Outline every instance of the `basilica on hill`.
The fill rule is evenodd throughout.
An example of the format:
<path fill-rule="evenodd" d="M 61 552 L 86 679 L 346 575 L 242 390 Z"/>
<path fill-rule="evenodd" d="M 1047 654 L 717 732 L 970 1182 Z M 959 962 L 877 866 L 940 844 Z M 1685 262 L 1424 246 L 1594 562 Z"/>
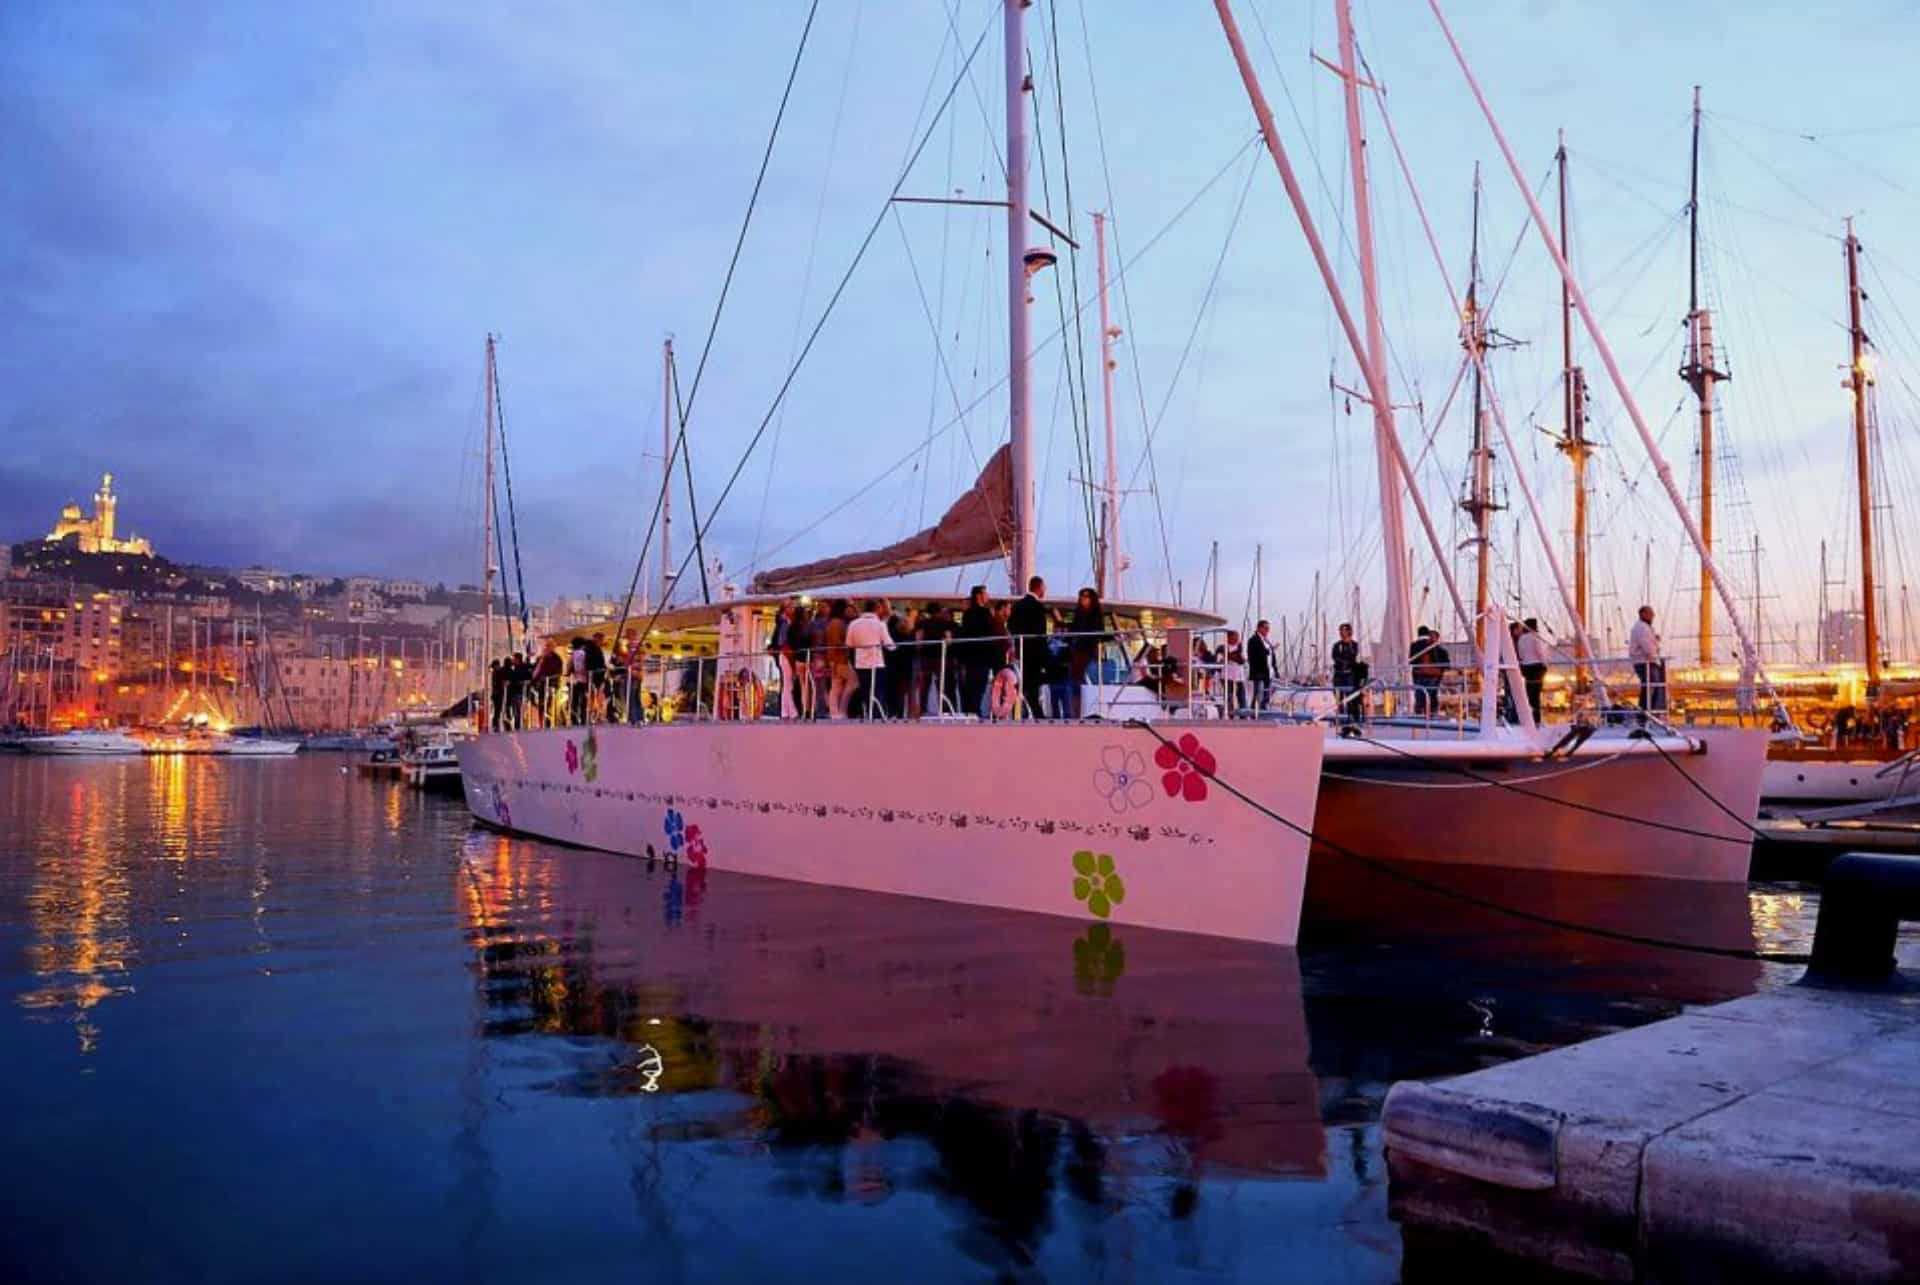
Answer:
<path fill-rule="evenodd" d="M 116 517 L 117 499 L 112 490 L 112 474 L 103 475 L 101 487 L 93 496 L 93 517 L 85 517 L 79 504 L 68 504 L 62 509 L 58 522 L 45 539 L 51 543 L 67 542 L 83 553 L 113 553 L 151 557 L 154 551 L 149 540 L 128 534 L 126 538 L 116 538 Z"/>

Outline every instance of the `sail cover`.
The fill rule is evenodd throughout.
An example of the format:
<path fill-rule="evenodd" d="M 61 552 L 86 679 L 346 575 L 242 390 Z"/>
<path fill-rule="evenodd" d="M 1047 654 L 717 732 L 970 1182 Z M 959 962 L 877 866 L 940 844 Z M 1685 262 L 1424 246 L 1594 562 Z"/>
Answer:
<path fill-rule="evenodd" d="M 989 460 L 976 482 L 949 509 L 936 525 L 882 549 L 840 555 L 797 566 L 773 569 L 756 574 L 751 584 L 755 593 L 765 594 L 796 592 L 820 586 L 850 583 L 971 563 L 1004 555 L 1013 528 L 1010 445 L 1002 445 Z"/>

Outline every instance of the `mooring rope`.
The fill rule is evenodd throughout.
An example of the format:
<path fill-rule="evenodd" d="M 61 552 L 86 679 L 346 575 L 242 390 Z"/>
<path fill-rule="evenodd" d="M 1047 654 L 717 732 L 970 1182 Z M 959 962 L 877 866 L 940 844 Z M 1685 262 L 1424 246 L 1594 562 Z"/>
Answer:
<path fill-rule="evenodd" d="M 1296 834 L 1384 876 L 1429 893 L 1531 923 L 1621 943 L 1746 961 L 1806 966 L 1811 963 L 1811 954 L 1762 951 L 1750 948 L 1719 947 L 1674 941 L 1566 920 L 1502 903 L 1451 887 L 1398 868 L 1384 860 L 1363 855 L 1274 811 L 1217 774 L 1217 769 L 1203 773 L 1207 779 L 1244 804 Z M 1197 771 L 1203 768 L 1180 745 L 1161 734 L 1151 723 L 1131 718 L 1125 725 L 1145 732 Z"/>

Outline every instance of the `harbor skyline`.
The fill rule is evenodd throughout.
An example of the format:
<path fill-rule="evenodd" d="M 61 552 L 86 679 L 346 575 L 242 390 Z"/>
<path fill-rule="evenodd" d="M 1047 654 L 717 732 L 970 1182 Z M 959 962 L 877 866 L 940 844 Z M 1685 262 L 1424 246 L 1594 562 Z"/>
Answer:
<path fill-rule="evenodd" d="M 217 4 L 177 30 L 28 6 L 9 17 L 7 132 L 34 181 L 0 205 L 8 274 L 25 304 L 5 324 L 14 452 L 0 468 L 0 512 L 28 514 L 110 467 L 143 496 L 142 529 L 186 561 L 312 564 L 453 582 L 478 579 L 481 335 L 497 329 L 523 546 L 536 599 L 626 582 L 658 483 L 658 338 L 677 333 L 690 380 L 801 14 L 709 32 L 666 15 L 572 14 L 532 38 L 498 13 L 460 21 L 435 10 L 262 24 Z M 1746 561 L 1745 535 L 1761 536 L 1766 615 L 1811 620 L 1822 530 L 1841 579 L 1845 496 L 1839 217 L 1856 212 L 1890 309 L 1920 283 L 1898 238 L 1916 132 L 1882 99 L 1899 41 L 1869 42 L 1861 75 L 1796 94 L 1801 50 L 1820 24 L 1783 10 L 1749 15 L 1736 26 L 1664 14 L 1658 42 L 1637 23 L 1542 3 L 1507 27 L 1456 14 L 1526 164 L 1543 176 L 1563 125 L 1575 173 L 1575 260 L 1678 470 L 1687 470 L 1682 351 L 1686 99 L 1705 82 L 1709 288 L 1734 373 L 1722 419 L 1748 490 L 1723 540 L 1723 560 Z M 1058 16 L 1075 210 L 1110 204 L 1123 259 L 1166 231 L 1127 271 L 1119 378 L 1125 545 L 1144 589 L 1201 602 L 1210 541 L 1220 540 L 1222 610 L 1238 617 L 1260 544 L 1271 614 L 1300 611 L 1317 571 L 1332 594 L 1358 584 L 1363 629 L 1379 618 L 1366 423 L 1326 381 L 1356 384 L 1275 183 L 1242 149 L 1252 127 L 1213 25 L 1139 9 Z M 710 555 L 739 572 L 910 532 L 966 484 L 1006 421 L 993 396 L 995 304 L 960 248 L 987 230 L 962 212 L 905 215 L 884 230 L 710 533 Z M 824 9 L 819 17 L 690 424 L 697 494 L 717 495 L 896 167 L 929 84 L 959 61 L 945 18 Z M 1487 162 L 1488 258 L 1503 269 L 1522 211 L 1428 21 L 1376 25 L 1360 12 L 1362 50 L 1381 77 L 1456 285 L 1464 271 L 1470 166 Z M 1459 357 L 1443 290 L 1376 122 L 1372 163 L 1396 386 L 1435 410 Z M 1619 458 L 1596 521 L 1608 611 L 1629 611 L 1643 584 L 1668 616 L 1684 618 L 1691 584 L 1677 525 L 1644 502 L 1648 476 L 1611 390 L 1598 388 L 1594 429 Z M 1503 287 L 1493 324 L 1528 345 L 1494 357 L 1529 478 L 1559 515 L 1565 470 L 1535 428 L 1555 429 L 1557 288 L 1530 242 Z M 1317 6 L 1268 5 L 1248 20 L 1293 103 L 1282 115 L 1325 227 L 1339 228 L 1338 88 L 1305 55 L 1330 49 L 1331 24 Z M 1063 584 L 1089 574 L 1058 344 L 1035 358 L 1041 564 Z M 993 194 L 992 147 L 976 101 L 996 92 L 984 64 L 907 189 Z M 1533 536 L 1504 531 L 1503 591 L 1541 616 L 1559 617 Z M 1465 437 L 1458 409 L 1438 429 L 1423 487 L 1451 530 Z M 972 400 L 981 404 L 901 471 L 882 470 Z M 724 46 L 739 64 L 723 77 L 695 76 L 698 50 Z M 952 29 L 970 47 L 988 10 L 960 8 Z M 1891 313 L 1875 341 L 1920 354 Z M 1036 307 L 1036 337 L 1058 325 L 1050 288 Z M 1155 461 L 1144 460 L 1142 419 L 1161 425 Z M 941 313 L 938 361 L 922 307 Z M 1441 615 L 1430 569 L 1421 615 Z M 1911 23 L 1892 5 L 1870 22 Z"/>

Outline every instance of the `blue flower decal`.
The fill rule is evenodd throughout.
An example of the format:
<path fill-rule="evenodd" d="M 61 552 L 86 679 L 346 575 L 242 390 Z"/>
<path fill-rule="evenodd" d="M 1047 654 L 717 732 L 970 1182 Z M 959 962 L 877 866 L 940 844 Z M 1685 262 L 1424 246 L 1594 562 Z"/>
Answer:
<path fill-rule="evenodd" d="M 685 842 L 686 830 L 684 818 L 678 810 L 669 808 L 665 817 L 665 833 L 671 849 L 676 853 L 681 850 Z"/>

